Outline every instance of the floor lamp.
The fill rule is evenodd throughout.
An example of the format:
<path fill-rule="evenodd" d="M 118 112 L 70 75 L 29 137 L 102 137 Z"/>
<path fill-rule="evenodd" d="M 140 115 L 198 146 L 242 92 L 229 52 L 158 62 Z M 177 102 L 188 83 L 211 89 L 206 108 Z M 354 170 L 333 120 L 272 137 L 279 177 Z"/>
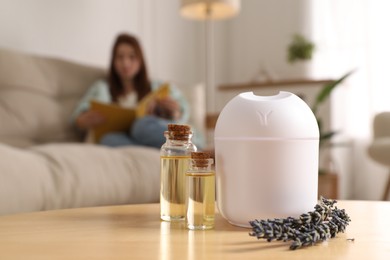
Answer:
<path fill-rule="evenodd" d="M 182 16 L 190 19 L 201 20 L 205 20 L 205 73 L 206 99 L 206 109 L 207 113 L 212 114 L 216 112 L 215 107 L 215 93 L 216 93 L 214 81 L 214 60 L 213 25 L 211 21 L 225 19 L 234 16 L 240 11 L 240 0 L 182 0 L 180 12 Z"/>

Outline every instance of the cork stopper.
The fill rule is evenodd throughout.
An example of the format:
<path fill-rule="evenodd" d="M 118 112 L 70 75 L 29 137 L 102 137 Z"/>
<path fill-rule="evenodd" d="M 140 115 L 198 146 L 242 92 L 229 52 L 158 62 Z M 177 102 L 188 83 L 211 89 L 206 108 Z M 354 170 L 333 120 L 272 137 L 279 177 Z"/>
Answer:
<path fill-rule="evenodd" d="M 191 131 L 191 127 L 187 125 L 172 124 L 168 124 L 168 131 L 181 132 L 187 132 Z"/>
<path fill-rule="evenodd" d="M 168 129 L 167 133 L 168 133 L 171 139 L 178 140 L 187 140 L 189 139 L 191 134 L 192 134 L 191 127 L 188 125 L 172 124 L 168 124 Z"/>
<path fill-rule="evenodd" d="M 206 152 L 191 152 L 191 158 L 195 167 L 207 167 L 211 159 L 211 157 L 210 153 Z"/>

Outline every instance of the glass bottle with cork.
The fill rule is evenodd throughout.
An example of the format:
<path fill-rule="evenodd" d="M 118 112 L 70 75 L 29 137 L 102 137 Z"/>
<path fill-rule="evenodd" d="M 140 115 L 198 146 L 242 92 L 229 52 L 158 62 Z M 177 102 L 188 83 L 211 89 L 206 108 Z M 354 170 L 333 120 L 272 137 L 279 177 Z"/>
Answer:
<path fill-rule="evenodd" d="M 210 168 L 213 163 L 213 160 L 208 152 L 192 152 L 191 154 L 190 167 L 186 174 L 186 190 L 187 194 L 186 209 L 186 224 L 188 229 L 195 230 L 202 230 L 214 228 L 215 210 L 215 172 Z"/>
<path fill-rule="evenodd" d="M 166 138 L 166 143 L 162 146 L 160 151 L 161 161 L 161 176 L 160 199 L 160 216 L 163 221 L 185 221 L 185 204 L 186 200 L 185 185 L 185 175 L 189 167 L 189 162 L 191 153 L 197 150 L 196 146 L 192 143 L 191 139 L 193 134 L 189 125 L 168 124 L 168 130 L 163 134 Z"/>

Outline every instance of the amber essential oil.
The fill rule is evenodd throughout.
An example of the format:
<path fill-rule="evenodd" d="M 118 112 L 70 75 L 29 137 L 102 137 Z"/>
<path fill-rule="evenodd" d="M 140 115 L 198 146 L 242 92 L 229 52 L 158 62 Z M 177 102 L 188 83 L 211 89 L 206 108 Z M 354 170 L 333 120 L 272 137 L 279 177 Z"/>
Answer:
<path fill-rule="evenodd" d="M 188 195 L 186 209 L 187 207 L 187 214 L 186 219 L 188 229 L 210 229 L 214 227 L 215 209 L 215 172 L 201 173 L 192 173 L 188 172 L 186 175 L 187 185 L 187 189 Z"/>
<path fill-rule="evenodd" d="M 190 167 L 186 174 L 186 224 L 188 229 L 195 230 L 205 230 L 214 228 L 215 216 L 215 172 L 211 170 L 211 165 L 213 161 L 210 157 L 210 153 L 200 152 L 192 152 L 191 154 Z"/>
<path fill-rule="evenodd" d="M 185 181 L 185 175 L 188 169 L 189 162 L 190 156 L 161 156 L 161 178 L 160 201 L 160 209 L 161 219 L 167 221 L 180 221 L 185 219 L 186 204 Z"/>

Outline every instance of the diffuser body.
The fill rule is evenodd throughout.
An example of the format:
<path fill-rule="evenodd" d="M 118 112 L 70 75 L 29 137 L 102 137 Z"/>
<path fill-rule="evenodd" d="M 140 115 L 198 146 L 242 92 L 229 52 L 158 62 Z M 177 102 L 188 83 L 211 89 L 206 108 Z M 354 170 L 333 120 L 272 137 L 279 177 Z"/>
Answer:
<path fill-rule="evenodd" d="M 246 92 L 234 97 L 223 109 L 218 118 L 215 130 L 215 142 L 217 205 L 222 216 L 234 225 L 249 227 L 248 221 L 256 219 L 283 218 L 290 216 L 296 216 L 312 210 L 317 202 L 318 176 L 319 129 L 314 115 L 306 103 L 294 94 L 287 92 L 281 92 L 274 96 L 257 96 L 250 92 Z"/>

